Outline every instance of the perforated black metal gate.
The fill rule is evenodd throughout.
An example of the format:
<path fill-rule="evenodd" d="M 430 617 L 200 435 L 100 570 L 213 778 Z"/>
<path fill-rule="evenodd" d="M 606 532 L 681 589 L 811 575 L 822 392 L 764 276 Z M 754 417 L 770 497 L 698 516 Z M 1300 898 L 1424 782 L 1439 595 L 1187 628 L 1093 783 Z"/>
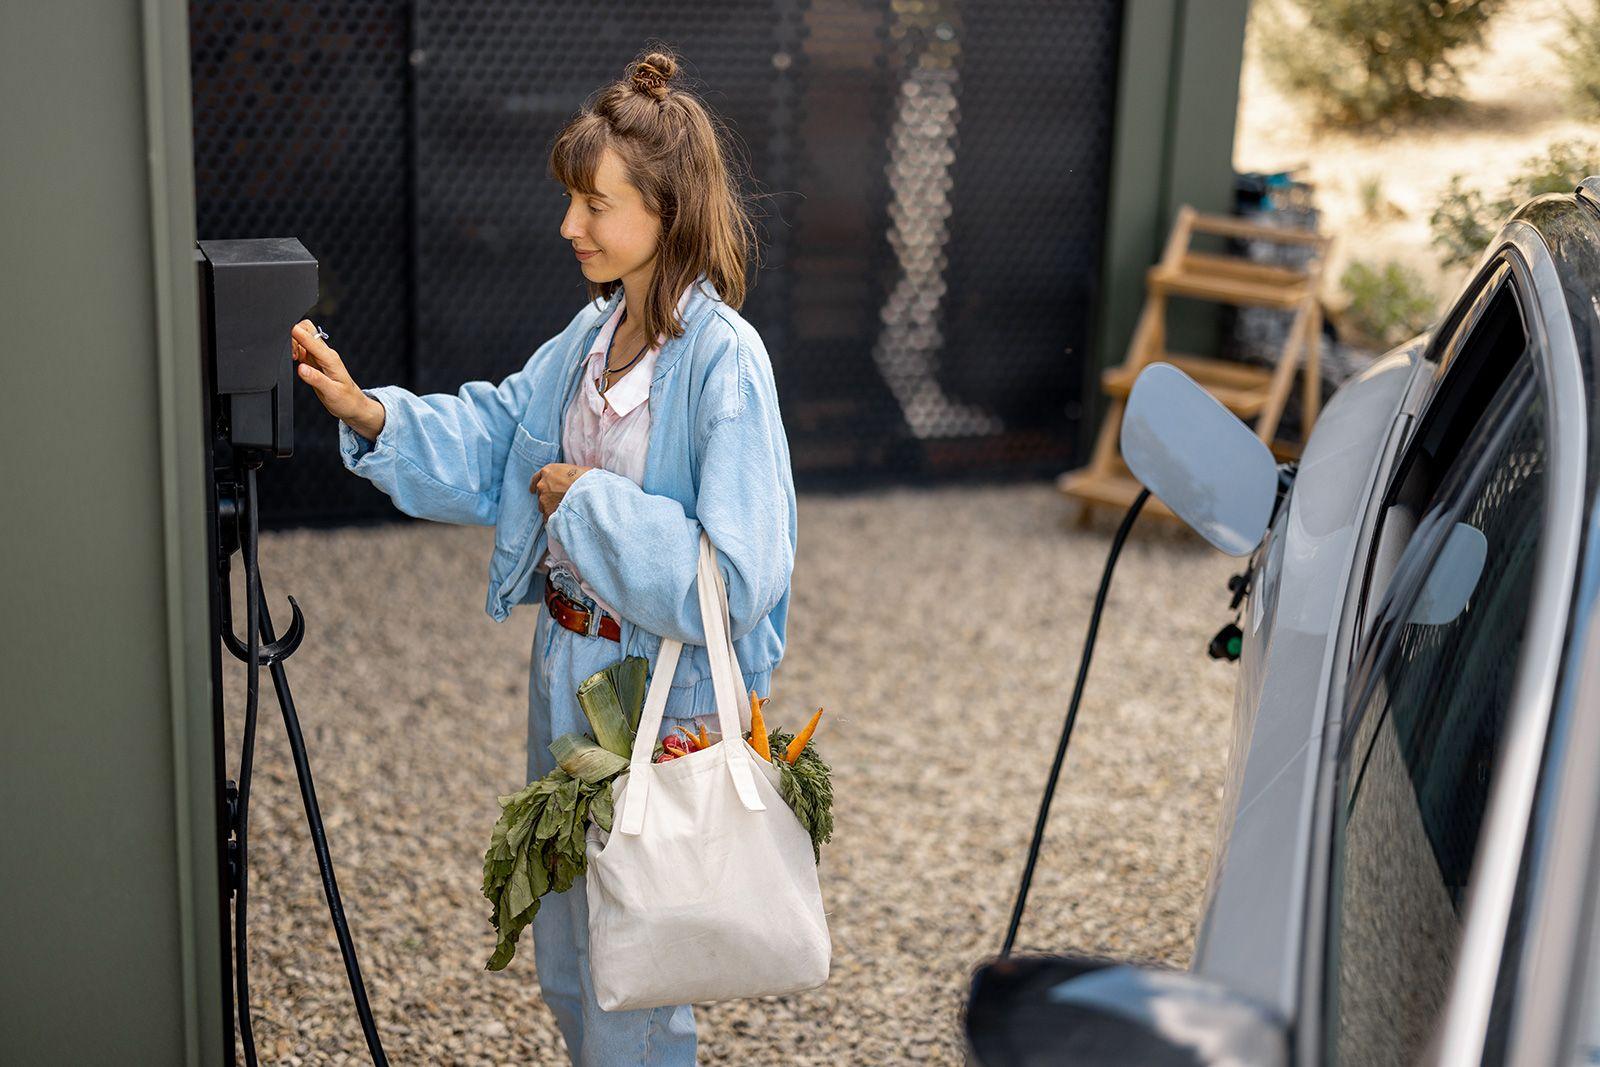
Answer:
<path fill-rule="evenodd" d="M 1116 0 L 789 0 L 540 5 L 509 3 L 299 3 L 240 0 L 191 4 L 198 233 L 203 239 L 296 235 L 320 261 L 323 298 L 315 312 L 361 384 L 453 392 L 465 379 L 501 379 L 568 321 L 584 300 L 583 281 L 558 230 L 564 205 L 545 162 L 556 128 L 652 38 L 672 44 L 693 83 L 739 134 L 763 199 L 764 266 L 744 310 L 771 351 L 797 478 L 802 487 L 932 478 L 1054 474 L 1074 464 L 1080 394 L 1101 248 L 1121 3 Z M 301 389 L 296 410 L 297 458 L 262 475 L 264 513 L 279 525 L 395 514 L 385 498 L 339 465 L 333 420 Z"/>

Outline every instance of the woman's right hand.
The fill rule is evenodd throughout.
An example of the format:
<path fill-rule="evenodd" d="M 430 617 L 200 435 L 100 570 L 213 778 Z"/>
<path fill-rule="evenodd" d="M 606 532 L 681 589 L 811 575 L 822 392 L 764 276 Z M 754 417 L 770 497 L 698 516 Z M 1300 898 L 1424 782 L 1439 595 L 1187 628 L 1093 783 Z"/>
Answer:
<path fill-rule="evenodd" d="M 382 404 L 364 393 L 351 377 L 338 354 L 317 334 L 315 326 L 308 320 L 302 320 L 291 329 L 291 343 L 298 376 L 312 388 L 325 409 L 370 441 L 375 441 L 385 422 L 385 412 Z"/>

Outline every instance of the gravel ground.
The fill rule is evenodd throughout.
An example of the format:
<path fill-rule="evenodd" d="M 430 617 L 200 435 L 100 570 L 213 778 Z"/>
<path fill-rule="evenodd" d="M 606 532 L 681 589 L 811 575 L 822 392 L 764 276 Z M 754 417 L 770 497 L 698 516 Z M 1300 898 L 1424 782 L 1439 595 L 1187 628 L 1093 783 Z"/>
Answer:
<path fill-rule="evenodd" d="M 788 648 L 773 684 L 770 720 L 793 725 L 820 704 L 828 709 L 816 740 L 834 769 L 836 832 L 820 868 L 834 943 L 832 978 L 820 991 L 698 1007 L 701 1064 L 961 1063 L 960 1011 L 971 967 L 1001 945 L 1115 519 L 1107 513 L 1080 530 L 1071 507 L 1049 484 L 802 496 Z M 535 608 L 524 604 L 502 625 L 482 613 L 491 530 L 405 521 L 390 526 L 264 534 L 260 556 L 271 609 L 281 631 L 291 592 L 307 614 L 308 638 L 286 666 L 303 723 L 334 862 L 385 1048 L 394 1063 L 564 1064 L 563 1039 L 538 993 L 531 940 L 504 973 L 482 970 L 494 942 L 478 884 L 498 795 L 524 785 L 526 683 Z M 1147 517 L 1125 547 L 1102 622 L 1078 726 L 1017 945 L 1018 951 L 1072 951 L 1185 965 L 1190 955 L 1220 792 L 1235 668 L 1205 656 L 1206 641 L 1228 618 L 1226 580 L 1240 563 Z M 251 1001 L 263 1063 L 332 1064 L 367 1062 L 324 900 L 269 675 L 264 671 L 251 814 Z M 244 703 L 244 667 L 230 658 L 225 668 L 231 770 L 236 769 Z M 234 566 L 235 602 L 242 613 L 242 572 Z"/>

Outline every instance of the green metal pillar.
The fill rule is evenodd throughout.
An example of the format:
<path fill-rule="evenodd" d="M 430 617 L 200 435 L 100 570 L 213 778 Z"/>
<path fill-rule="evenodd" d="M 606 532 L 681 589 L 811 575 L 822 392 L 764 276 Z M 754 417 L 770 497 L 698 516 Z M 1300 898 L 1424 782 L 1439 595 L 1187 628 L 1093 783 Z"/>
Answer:
<path fill-rule="evenodd" d="M 1157 260 L 1179 205 L 1186 202 L 1203 212 L 1230 213 L 1233 200 L 1232 156 L 1248 0 L 1125 0 L 1097 320 L 1093 326 L 1094 358 L 1085 362 L 1085 408 L 1080 425 L 1082 455 L 1089 455 L 1105 405 L 1099 379 L 1102 369 L 1122 362 L 1144 299 L 1144 273 Z M 1168 326 L 1172 336 L 1191 351 L 1207 351 L 1209 343 L 1192 339 L 1206 336 L 1215 324 L 1215 309 L 1174 306 Z"/>
<path fill-rule="evenodd" d="M 0 643 L 0 802 L 6 813 L 0 856 L 0 1059 L 15 1064 L 208 1064 L 222 1061 L 223 1010 L 209 669 L 203 442 L 196 309 L 187 7 L 178 0 L 144 0 L 143 4 L 8 3 L 0 43 L 0 93 L 5 100 L 0 174 L 5 221 L 0 311 L 6 334 L 0 449 L 4 457 L 5 550 L 0 557 L 5 606 Z"/>

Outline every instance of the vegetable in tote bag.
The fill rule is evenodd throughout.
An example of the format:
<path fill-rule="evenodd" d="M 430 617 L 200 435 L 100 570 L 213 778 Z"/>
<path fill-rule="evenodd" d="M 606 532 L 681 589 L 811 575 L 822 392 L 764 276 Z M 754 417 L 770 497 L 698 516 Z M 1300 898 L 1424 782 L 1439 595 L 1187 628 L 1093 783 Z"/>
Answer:
<path fill-rule="evenodd" d="M 682 643 L 664 638 L 645 700 L 628 770 L 613 781 L 614 820 L 611 834 L 591 823 L 586 833 L 590 965 L 599 1006 L 606 1010 L 626 1010 L 788 993 L 819 987 L 828 979 L 831 949 L 811 838 L 779 792 L 779 772 L 741 736 L 742 677 L 731 641 L 726 590 L 709 537 L 702 529 L 697 582 L 721 734 L 718 744 L 656 765 L 651 758 Z"/>

